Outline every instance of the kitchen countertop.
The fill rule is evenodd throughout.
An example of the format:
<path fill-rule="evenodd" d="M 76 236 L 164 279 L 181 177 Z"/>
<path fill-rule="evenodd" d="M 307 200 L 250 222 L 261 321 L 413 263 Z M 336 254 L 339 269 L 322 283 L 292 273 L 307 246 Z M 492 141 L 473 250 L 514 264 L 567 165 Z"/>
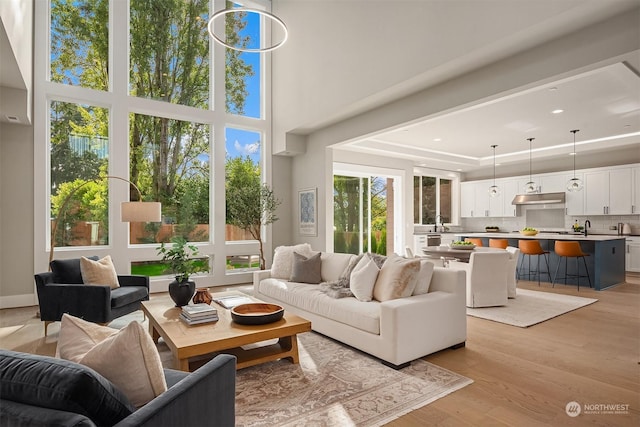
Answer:
<path fill-rule="evenodd" d="M 534 236 L 525 236 L 519 233 L 514 232 L 512 233 L 498 233 L 478 232 L 476 233 L 455 233 L 456 237 L 498 238 L 515 239 L 527 239 L 550 240 L 563 240 L 606 241 L 621 239 L 624 239 L 628 236 L 620 235 L 612 235 L 590 234 L 588 236 L 572 234 L 544 233 L 539 233 Z"/>

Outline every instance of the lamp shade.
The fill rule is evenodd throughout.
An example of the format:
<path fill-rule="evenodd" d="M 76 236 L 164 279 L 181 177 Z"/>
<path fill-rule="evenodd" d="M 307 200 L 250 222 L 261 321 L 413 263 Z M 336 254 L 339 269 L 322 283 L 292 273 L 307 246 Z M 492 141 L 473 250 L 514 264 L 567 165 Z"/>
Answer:
<path fill-rule="evenodd" d="M 121 202 L 121 222 L 161 222 L 161 202 L 145 202 L 135 201 L 133 202 Z"/>

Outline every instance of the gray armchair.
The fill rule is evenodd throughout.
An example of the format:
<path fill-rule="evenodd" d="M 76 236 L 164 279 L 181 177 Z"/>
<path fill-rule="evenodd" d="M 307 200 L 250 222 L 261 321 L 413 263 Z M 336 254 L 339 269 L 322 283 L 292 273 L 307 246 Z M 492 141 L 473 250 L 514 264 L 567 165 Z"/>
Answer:
<path fill-rule="evenodd" d="M 121 391 L 107 379 L 89 368 L 66 360 L 0 349 L 0 426 L 85 426 L 89 427 L 102 426 L 132 427 L 195 426 L 213 425 L 223 427 L 233 427 L 235 420 L 235 397 L 236 357 L 225 354 L 220 354 L 192 373 L 164 369 L 168 390 L 137 410 Z"/>
<path fill-rule="evenodd" d="M 35 278 L 40 310 L 40 317 L 44 324 L 46 337 L 48 325 L 55 321 L 60 321 L 64 312 L 91 322 L 106 324 L 119 317 L 140 309 L 140 302 L 149 299 L 149 280 L 148 276 L 118 275 L 120 287 L 112 290 L 109 286 L 89 285 L 83 284 L 80 268 L 80 258 L 64 260 L 52 260 L 51 265 L 51 272 L 35 274 Z M 99 257 L 89 257 L 96 261 Z"/>

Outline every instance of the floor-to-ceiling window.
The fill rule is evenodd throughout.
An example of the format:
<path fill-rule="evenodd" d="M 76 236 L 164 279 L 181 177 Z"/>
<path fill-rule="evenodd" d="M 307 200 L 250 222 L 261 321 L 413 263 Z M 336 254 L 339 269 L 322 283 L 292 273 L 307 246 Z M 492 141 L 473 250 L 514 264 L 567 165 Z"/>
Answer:
<path fill-rule="evenodd" d="M 180 235 L 195 243 L 212 265 L 206 285 L 247 280 L 231 273 L 252 269 L 258 246 L 253 237 L 227 226 L 226 196 L 230 191 L 224 180 L 232 169 L 237 181 L 256 186 L 266 181 L 264 158 L 270 132 L 267 87 L 268 55 L 224 48 L 210 39 L 206 25 L 214 10 L 243 6 L 266 9 L 268 1 L 233 2 L 202 0 L 44 0 L 36 2 L 34 129 L 36 142 L 36 203 L 38 239 L 36 261 L 47 259 L 52 222 L 59 222 L 53 241 L 60 257 L 110 253 L 123 273 L 123 267 L 149 274 L 165 275 L 157 265 L 157 245 Z M 268 43 L 268 29 L 259 14 L 244 12 L 227 15 L 215 24 L 224 26 L 222 32 L 252 49 Z M 162 202 L 162 221 L 157 223 L 120 223 L 120 202 L 140 198 L 132 186 L 112 176 L 125 178 L 139 187 L 143 200 Z"/>
<path fill-rule="evenodd" d="M 429 225 L 450 223 L 454 223 L 453 210 L 454 205 L 453 200 L 453 186 L 454 178 L 427 174 L 414 176 L 413 188 L 414 190 L 414 224 Z"/>

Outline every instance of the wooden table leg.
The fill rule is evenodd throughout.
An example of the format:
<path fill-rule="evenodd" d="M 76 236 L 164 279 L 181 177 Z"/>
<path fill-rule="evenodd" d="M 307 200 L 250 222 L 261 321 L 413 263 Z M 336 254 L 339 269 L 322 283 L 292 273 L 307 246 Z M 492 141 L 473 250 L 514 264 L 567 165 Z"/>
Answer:
<path fill-rule="evenodd" d="M 183 359 L 179 359 L 174 353 L 174 363 L 175 369 L 186 372 L 190 372 L 189 367 L 189 362 L 188 358 Z"/>
<path fill-rule="evenodd" d="M 160 338 L 160 334 L 158 332 L 154 327 L 150 321 L 149 323 L 149 333 L 154 343 L 158 344 L 159 338 Z"/>
<path fill-rule="evenodd" d="M 291 335 L 293 336 L 281 337 L 279 340 L 279 344 L 284 352 L 288 355 L 284 358 L 289 358 L 293 364 L 299 364 L 299 358 L 297 342 L 297 335 Z"/>

